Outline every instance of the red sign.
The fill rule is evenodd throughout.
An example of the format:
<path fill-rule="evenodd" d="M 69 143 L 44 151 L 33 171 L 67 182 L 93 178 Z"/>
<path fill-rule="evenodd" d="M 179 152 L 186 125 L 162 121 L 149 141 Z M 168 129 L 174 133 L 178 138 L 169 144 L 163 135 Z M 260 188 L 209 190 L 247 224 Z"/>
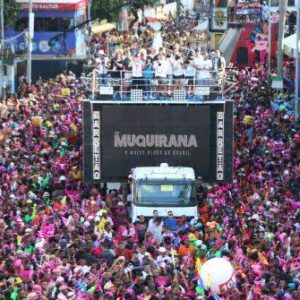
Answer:
<path fill-rule="evenodd" d="M 82 0 L 75 3 L 33 3 L 33 10 L 36 11 L 73 11 L 78 10 L 87 6 L 87 0 Z M 21 9 L 26 10 L 28 10 L 29 6 L 29 4 L 27 3 L 20 3 L 20 5 Z"/>

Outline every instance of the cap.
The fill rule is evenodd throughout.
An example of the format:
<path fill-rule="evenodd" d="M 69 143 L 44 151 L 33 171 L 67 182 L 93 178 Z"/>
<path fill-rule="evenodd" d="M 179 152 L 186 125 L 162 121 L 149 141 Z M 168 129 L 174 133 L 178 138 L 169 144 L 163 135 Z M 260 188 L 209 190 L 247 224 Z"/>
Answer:
<path fill-rule="evenodd" d="M 196 240 L 195 234 L 191 233 L 190 233 L 188 237 L 190 241 L 192 241 Z"/>
<path fill-rule="evenodd" d="M 165 247 L 160 247 L 159 250 L 160 253 L 165 253 L 167 251 Z"/>
<path fill-rule="evenodd" d="M 23 282 L 21 278 L 17 277 L 14 282 L 15 284 L 19 284 Z"/>

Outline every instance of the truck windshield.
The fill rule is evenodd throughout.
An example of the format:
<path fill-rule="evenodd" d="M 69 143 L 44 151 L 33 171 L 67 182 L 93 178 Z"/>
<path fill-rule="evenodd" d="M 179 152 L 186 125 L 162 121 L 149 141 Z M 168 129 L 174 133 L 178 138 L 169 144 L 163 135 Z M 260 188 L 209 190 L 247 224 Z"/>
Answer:
<path fill-rule="evenodd" d="M 179 206 L 192 206 L 196 205 L 195 183 L 193 182 L 144 182 L 139 182 L 136 187 L 136 199 L 138 204 L 144 206 Z"/>

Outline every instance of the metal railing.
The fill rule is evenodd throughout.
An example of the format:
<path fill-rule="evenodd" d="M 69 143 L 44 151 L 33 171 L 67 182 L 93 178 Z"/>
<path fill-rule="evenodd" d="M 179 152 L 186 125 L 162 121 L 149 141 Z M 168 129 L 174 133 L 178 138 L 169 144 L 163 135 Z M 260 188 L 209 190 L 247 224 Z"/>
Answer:
<path fill-rule="evenodd" d="M 228 10 L 228 19 L 229 23 L 237 24 L 250 23 L 257 23 L 262 21 L 262 15 L 261 10 L 260 8 L 250 7 L 249 8 L 245 7 L 229 7 Z"/>
<path fill-rule="evenodd" d="M 91 78 L 83 78 L 83 81 L 85 81 L 86 85 L 90 85 L 91 94 L 93 99 L 116 100 L 130 100 L 134 101 L 161 100 L 172 100 L 176 101 L 197 100 L 213 100 L 223 98 L 224 82 L 224 74 L 218 72 L 205 70 L 197 72 L 195 76 L 185 77 L 181 77 L 169 76 L 161 78 L 155 78 L 154 73 L 152 74 L 148 72 L 148 76 L 140 77 L 132 77 L 132 71 L 111 71 L 104 74 L 99 74 L 94 70 Z"/>

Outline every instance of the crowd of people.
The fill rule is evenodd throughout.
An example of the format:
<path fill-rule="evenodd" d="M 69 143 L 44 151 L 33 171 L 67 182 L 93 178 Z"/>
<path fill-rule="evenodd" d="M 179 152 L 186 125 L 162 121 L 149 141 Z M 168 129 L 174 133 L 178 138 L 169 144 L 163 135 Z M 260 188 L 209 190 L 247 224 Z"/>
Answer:
<path fill-rule="evenodd" d="M 40 79 L 30 86 L 25 81 L 20 83 L 17 95 L 8 94 L 1 100 L 0 108 L 0 299 L 24 300 L 109 300 L 216 299 L 212 292 L 204 290 L 199 276 L 202 265 L 211 258 L 222 257 L 230 261 L 235 269 L 236 287 L 226 295 L 220 295 L 221 299 L 274 300 L 300 300 L 300 135 L 294 124 L 294 117 L 291 111 L 293 98 L 291 90 L 275 91 L 268 86 L 265 66 L 258 65 L 238 72 L 238 82 L 228 95 L 235 102 L 234 177 L 232 184 L 214 185 L 207 190 L 200 186 L 198 191 L 199 219 L 188 220 L 184 215 L 176 219 L 170 210 L 167 217 L 161 217 L 155 210 L 151 219 L 147 220 L 141 215 L 134 224 L 130 219 L 127 208 L 129 204 L 122 196 L 122 190 L 108 190 L 103 186 L 83 184 L 82 163 L 82 103 L 83 97 L 81 80 L 71 73 L 58 75 L 55 79 L 45 81 Z M 108 48 L 100 49 L 108 37 L 103 36 L 95 54 L 95 62 L 101 64 L 102 59 L 110 60 L 107 54 Z M 122 64 L 124 53 L 118 51 L 115 66 Z M 182 53 L 180 44 L 171 51 Z M 140 52 L 135 54 L 134 62 L 142 57 Z M 158 52 L 158 57 L 166 54 Z"/>
<path fill-rule="evenodd" d="M 148 221 L 142 216 L 132 225 L 126 209 L 127 203 L 121 196 L 120 191 L 113 190 L 108 193 L 96 186 L 85 186 L 82 181 L 82 119 L 81 108 L 82 96 L 77 88 L 80 84 L 73 75 L 61 75 L 54 80 L 46 81 L 39 80 L 29 87 L 25 83 L 21 83 L 18 95 L 7 95 L 1 103 L 0 142 L 0 242 L 0 294 L 2 299 L 87 299 L 212 299 L 210 294 L 199 287 L 199 271 L 203 263 L 212 257 L 225 257 L 235 266 L 237 283 L 235 293 L 223 299 L 300 299 L 300 234 L 299 169 L 300 136 L 293 124 L 293 116 L 287 109 L 292 100 L 290 92 L 278 93 L 271 90 L 266 83 L 262 65 L 252 69 L 240 72 L 238 84 L 231 95 L 235 102 L 234 179 L 232 185 L 218 185 L 207 191 L 199 190 L 199 219 L 190 222 L 183 216 L 175 220 L 170 210 L 167 218 L 163 218 L 154 211 L 153 218 Z M 71 92 L 66 96 L 61 95 L 65 88 Z M 41 117 L 40 123 L 33 122 L 36 116 Z M 284 103 L 276 107 L 280 98 Z"/>
<path fill-rule="evenodd" d="M 137 27 L 128 32 L 121 33 L 116 30 L 93 36 L 92 43 L 93 47 L 91 59 L 86 66 L 87 72 L 96 69 L 97 83 L 97 91 L 102 86 L 114 86 L 116 92 L 126 93 L 130 88 L 141 89 L 146 92 L 144 98 L 156 98 L 155 90 L 158 94 L 166 95 L 166 92 L 171 92 L 175 89 L 185 89 L 188 93 L 193 93 L 196 85 L 212 85 L 225 71 L 226 63 L 221 54 L 212 50 L 209 33 L 204 30 L 194 30 L 197 26 L 196 22 L 188 17 L 182 17 L 178 20 L 171 18 L 160 23 L 155 22 L 139 23 Z"/>

